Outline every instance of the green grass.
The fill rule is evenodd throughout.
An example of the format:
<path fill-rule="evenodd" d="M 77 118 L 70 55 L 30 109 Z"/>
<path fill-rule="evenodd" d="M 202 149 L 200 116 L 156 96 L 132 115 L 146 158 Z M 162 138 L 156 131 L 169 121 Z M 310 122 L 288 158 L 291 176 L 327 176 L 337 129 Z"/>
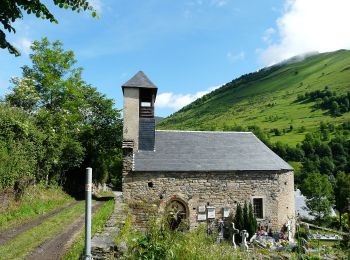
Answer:
<path fill-rule="evenodd" d="M 138 233 L 131 227 L 125 227 L 124 235 L 120 236 L 128 246 L 128 251 L 123 255 L 124 259 L 149 259 L 192 260 L 241 259 L 260 259 L 285 258 L 286 255 L 291 259 L 300 259 L 297 253 L 289 250 L 279 252 L 266 249 L 260 249 L 256 248 L 248 252 L 241 251 L 239 247 L 234 250 L 230 241 L 225 241 L 219 244 L 216 243 L 216 234 L 207 236 L 205 224 L 198 228 L 187 232 L 177 232 L 171 231 L 165 227 L 163 222 L 151 221 L 148 229 L 145 234 Z M 333 259 L 345 259 L 347 253 L 336 247 L 336 243 L 321 243 L 322 250 L 308 255 L 302 255 L 303 259 L 312 259 L 307 256 L 317 256 Z"/>
<path fill-rule="evenodd" d="M 109 200 L 94 214 L 92 222 L 92 234 L 94 234 L 102 229 L 105 223 L 108 219 L 111 214 L 112 214 L 114 207 L 114 200 Z M 63 258 L 64 259 L 79 259 L 80 256 L 84 249 L 84 236 L 83 232 L 82 232 L 72 246 L 66 253 Z"/>
<path fill-rule="evenodd" d="M 298 94 L 303 94 L 308 91 L 323 90 L 327 85 L 331 91 L 335 91 L 339 94 L 343 94 L 350 90 L 350 73 L 343 69 L 350 66 L 350 51 L 341 50 L 336 52 L 319 54 L 308 58 L 301 62 L 281 65 L 255 73 L 246 80 L 238 79 L 230 83 L 198 100 L 158 123 L 157 128 L 162 129 L 205 130 L 221 130 L 236 126 L 246 126 L 257 125 L 267 133 L 274 128 L 282 130 L 293 126 L 292 132 L 279 136 L 271 136 L 271 142 L 280 141 L 287 144 L 294 145 L 301 142 L 307 132 L 313 132 L 318 128 L 320 121 L 330 122 L 336 125 L 350 120 L 350 112 L 346 113 L 339 117 L 333 117 L 323 110 L 313 110 L 313 103 L 300 103 L 296 102 Z M 305 131 L 299 132 L 303 126 Z"/>
<path fill-rule="evenodd" d="M 26 222 L 30 220 L 31 221 L 49 212 L 54 209 L 64 205 L 73 200 L 72 198 L 62 191 L 62 189 L 58 187 L 46 187 L 39 185 L 28 188 L 23 196 L 19 201 L 15 201 L 14 199 L 10 202 L 8 207 L 0 212 L 0 231 L 17 226 Z"/>
<path fill-rule="evenodd" d="M 53 237 L 58 234 L 81 215 L 84 211 L 84 202 L 82 201 L 66 209 L 54 216 L 48 219 L 41 224 L 21 234 L 15 238 L 9 241 L 0 247 L 0 259 L 22 259 L 34 249 L 48 239 Z"/>
<path fill-rule="evenodd" d="M 152 259 L 193 260 L 240 259 L 249 259 L 253 256 L 258 256 L 254 253 L 246 252 L 242 252 L 239 250 L 234 250 L 231 244 L 228 241 L 217 245 L 215 235 L 207 236 L 205 230 L 205 224 L 196 229 L 188 232 L 175 232 L 165 229 L 161 223 L 151 222 L 146 234 L 142 234 L 136 231 L 132 227 L 128 227 L 128 232 L 124 232 L 123 241 L 127 243 L 128 247 L 128 251 L 123 255 L 124 259 Z"/>

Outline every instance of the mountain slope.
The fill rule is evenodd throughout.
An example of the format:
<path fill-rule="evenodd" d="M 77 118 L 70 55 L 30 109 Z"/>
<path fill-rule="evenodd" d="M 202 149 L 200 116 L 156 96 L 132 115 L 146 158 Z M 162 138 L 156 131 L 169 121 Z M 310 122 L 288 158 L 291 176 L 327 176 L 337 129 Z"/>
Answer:
<path fill-rule="evenodd" d="M 298 97 L 306 93 L 327 88 L 339 95 L 345 95 L 350 89 L 350 50 L 340 50 L 335 52 L 319 54 L 305 58 L 303 61 L 280 64 L 263 69 L 257 72 L 245 75 L 228 83 L 216 90 L 195 101 L 162 121 L 156 127 L 160 129 L 217 130 L 232 130 L 253 125 L 259 126 L 266 132 L 271 132 L 276 129 L 285 134 L 278 136 L 272 135 L 272 141 L 280 140 L 286 143 L 295 144 L 301 141 L 304 137 L 306 132 L 312 132 L 317 129 L 321 121 L 337 124 L 350 120 L 350 112 L 345 112 L 341 116 L 333 117 L 328 110 L 315 109 L 315 102 L 303 102 L 297 101 Z"/>

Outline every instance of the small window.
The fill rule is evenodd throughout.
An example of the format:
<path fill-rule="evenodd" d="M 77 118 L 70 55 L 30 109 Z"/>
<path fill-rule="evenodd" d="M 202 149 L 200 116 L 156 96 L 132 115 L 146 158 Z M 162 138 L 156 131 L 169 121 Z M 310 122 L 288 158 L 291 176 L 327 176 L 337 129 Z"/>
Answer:
<path fill-rule="evenodd" d="M 253 205 L 254 213 L 256 218 L 261 219 L 263 218 L 263 199 L 261 198 L 253 198 Z"/>
<path fill-rule="evenodd" d="M 151 107 L 151 102 L 141 102 L 141 107 Z"/>
<path fill-rule="evenodd" d="M 148 182 L 148 186 L 149 188 L 153 188 L 153 182 Z"/>

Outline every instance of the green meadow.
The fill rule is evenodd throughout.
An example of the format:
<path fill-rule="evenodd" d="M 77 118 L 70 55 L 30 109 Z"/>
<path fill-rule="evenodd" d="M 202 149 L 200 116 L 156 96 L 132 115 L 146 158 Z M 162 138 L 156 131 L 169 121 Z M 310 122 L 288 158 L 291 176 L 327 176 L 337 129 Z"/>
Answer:
<path fill-rule="evenodd" d="M 235 130 L 240 127 L 246 127 L 254 125 L 258 126 L 268 133 L 272 142 L 280 141 L 290 145 L 294 145 L 302 141 L 306 133 L 316 131 L 321 121 L 337 125 L 350 120 L 350 112 L 344 113 L 340 116 L 334 117 L 328 111 L 314 108 L 315 102 L 297 102 L 298 95 L 317 90 L 323 90 L 327 87 L 338 94 L 344 94 L 350 91 L 350 51 L 340 50 L 335 52 L 318 54 L 308 57 L 301 61 L 290 61 L 263 69 L 257 72 L 245 75 L 230 82 L 183 108 L 179 111 L 159 122 L 157 126 L 158 129 L 199 130 Z M 283 135 L 275 135 L 271 129 L 278 129 Z"/>

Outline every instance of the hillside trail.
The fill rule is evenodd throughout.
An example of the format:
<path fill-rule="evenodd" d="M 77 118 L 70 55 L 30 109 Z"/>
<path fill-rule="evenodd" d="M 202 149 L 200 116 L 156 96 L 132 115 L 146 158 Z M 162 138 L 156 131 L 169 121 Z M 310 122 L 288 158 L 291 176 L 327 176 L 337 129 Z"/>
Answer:
<path fill-rule="evenodd" d="M 61 259 L 64 254 L 69 248 L 73 243 L 84 227 L 85 219 L 85 215 L 84 213 L 65 229 L 60 233 L 51 239 L 47 240 L 38 247 L 33 250 L 25 259 L 34 260 L 52 260 Z M 102 206 L 104 202 L 100 201 L 96 201 L 92 207 L 92 213 L 94 213 Z"/>
<path fill-rule="evenodd" d="M 0 232 L 0 245 L 4 244 L 8 241 L 12 239 L 33 227 L 38 226 L 49 218 L 72 206 L 79 202 L 78 201 L 74 201 L 72 202 L 67 204 L 54 210 L 53 210 L 46 214 L 32 221 L 30 221 L 22 225 L 8 229 L 4 230 Z"/>

